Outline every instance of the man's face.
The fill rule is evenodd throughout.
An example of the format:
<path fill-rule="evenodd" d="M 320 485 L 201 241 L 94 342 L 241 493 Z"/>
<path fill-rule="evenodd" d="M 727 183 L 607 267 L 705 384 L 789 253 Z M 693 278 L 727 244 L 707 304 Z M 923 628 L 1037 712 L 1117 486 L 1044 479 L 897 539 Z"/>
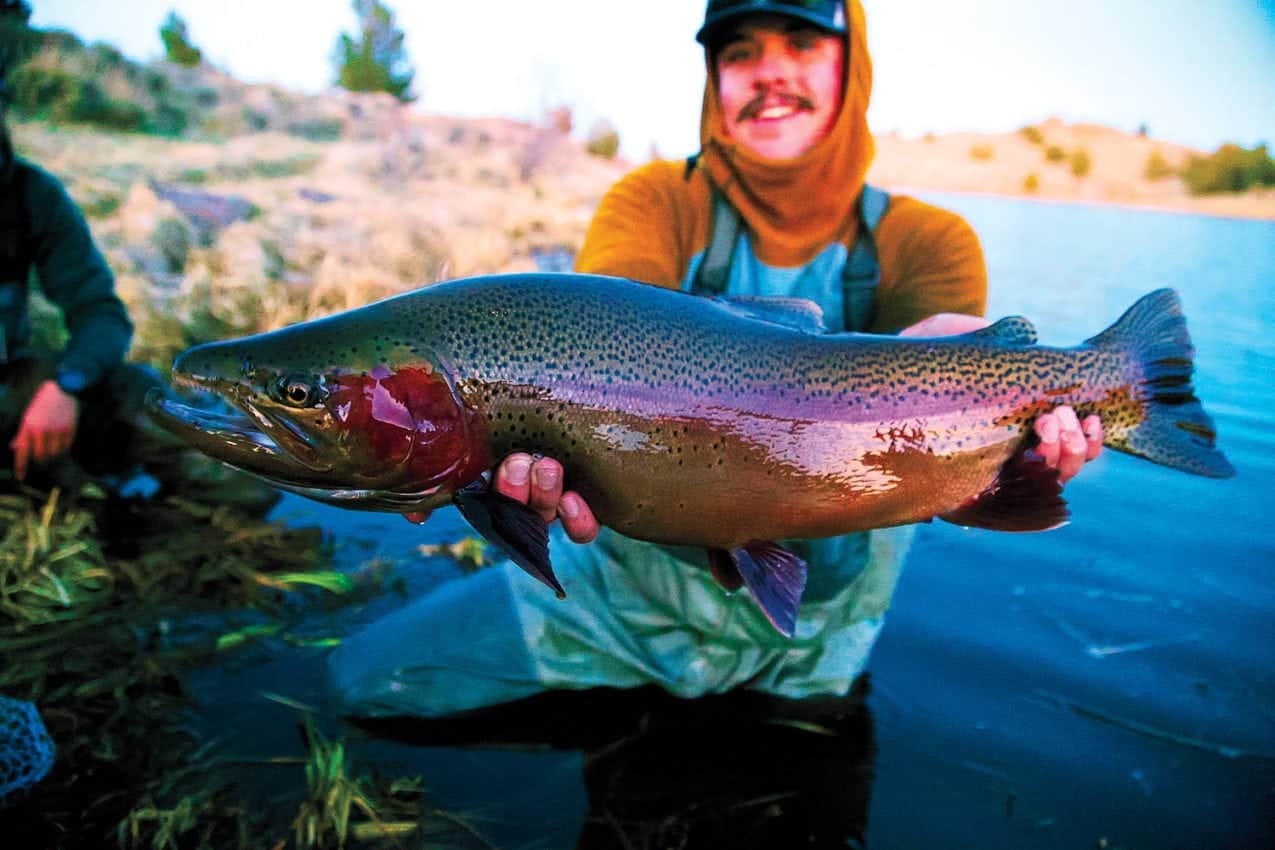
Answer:
<path fill-rule="evenodd" d="M 715 51 L 714 65 L 727 134 L 757 155 L 769 159 L 789 159 L 807 152 L 831 130 L 841 106 L 844 41 L 840 36 L 826 33 L 796 19 L 770 15 L 745 18 L 728 32 Z"/>

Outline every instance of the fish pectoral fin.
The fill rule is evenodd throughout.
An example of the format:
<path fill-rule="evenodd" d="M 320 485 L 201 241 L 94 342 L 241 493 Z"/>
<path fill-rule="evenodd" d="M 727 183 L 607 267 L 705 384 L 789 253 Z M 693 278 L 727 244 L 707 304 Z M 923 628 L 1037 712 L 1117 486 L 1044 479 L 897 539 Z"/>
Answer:
<path fill-rule="evenodd" d="M 730 550 L 729 554 L 736 570 L 771 624 L 785 637 L 793 637 L 798 609 L 807 580 L 807 565 L 803 559 L 771 541 L 753 541 L 744 546 Z"/>
<path fill-rule="evenodd" d="M 1061 494 L 1062 488 L 1058 471 L 1020 453 L 1006 463 L 993 486 L 959 509 L 939 516 L 943 520 L 959 525 L 999 531 L 1041 531 L 1056 528 L 1067 523 L 1071 514 Z"/>
<path fill-rule="evenodd" d="M 462 515 L 481 536 L 502 550 L 522 569 L 555 591 L 560 600 L 567 595 L 553 572 L 548 549 L 548 526 L 539 514 L 520 502 L 488 488 L 483 481 L 480 486 L 467 487 L 456 493 L 454 500 Z"/>

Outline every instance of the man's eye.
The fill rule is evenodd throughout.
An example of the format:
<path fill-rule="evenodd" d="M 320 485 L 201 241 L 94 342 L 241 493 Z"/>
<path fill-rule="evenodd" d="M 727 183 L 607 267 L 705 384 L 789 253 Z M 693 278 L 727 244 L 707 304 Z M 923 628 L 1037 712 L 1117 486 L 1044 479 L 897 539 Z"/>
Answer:
<path fill-rule="evenodd" d="M 752 53 L 751 49 L 747 45 L 737 44 L 725 48 L 720 55 L 720 60 L 722 64 L 734 64 L 746 61 L 751 57 Z"/>

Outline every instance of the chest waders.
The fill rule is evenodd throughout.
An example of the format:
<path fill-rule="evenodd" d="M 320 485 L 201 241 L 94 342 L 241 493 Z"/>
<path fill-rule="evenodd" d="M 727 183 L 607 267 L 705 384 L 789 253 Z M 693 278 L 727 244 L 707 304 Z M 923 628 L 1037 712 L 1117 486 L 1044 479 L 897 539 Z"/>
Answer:
<path fill-rule="evenodd" d="M 876 317 L 876 292 L 880 279 L 880 269 L 874 233 L 889 204 L 889 194 L 866 183 L 857 201 L 859 226 L 855 241 L 849 252 L 842 274 L 844 321 L 845 331 L 867 331 Z M 713 190 L 713 220 L 710 242 L 692 285 L 692 293 L 721 296 L 727 289 L 734 254 L 743 223 L 738 213 L 725 198 Z"/>

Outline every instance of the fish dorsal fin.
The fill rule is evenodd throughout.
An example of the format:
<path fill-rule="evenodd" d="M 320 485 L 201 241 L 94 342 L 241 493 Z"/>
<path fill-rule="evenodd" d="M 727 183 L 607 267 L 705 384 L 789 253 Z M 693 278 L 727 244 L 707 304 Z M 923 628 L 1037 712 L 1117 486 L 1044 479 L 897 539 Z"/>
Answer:
<path fill-rule="evenodd" d="M 1026 318 L 1019 316 L 1015 316 L 1002 319 L 988 326 L 965 335 L 975 339 L 987 341 L 994 341 L 1014 345 L 1033 345 L 1037 343 L 1037 332 L 1033 324 Z"/>
<path fill-rule="evenodd" d="M 728 310 L 744 317 L 786 326 L 811 334 L 821 334 L 826 331 L 822 308 L 814 302 L 803 298 L 749 295 L 733 295 L 714 298 Z"/>
<path fill-rule="evenodd" d="M 992 486 L 969 502 L 956 510 L 940 515 L 941 519 L 958 525 L 1000 531 L 1043 531 L 1065 525 L 1069 518 L 1069 509 L 1061 494 L 1062 490 L 1058 470 L 1047 467 L 1043 461 L 1020 453 L 1005 464 Z"/>

